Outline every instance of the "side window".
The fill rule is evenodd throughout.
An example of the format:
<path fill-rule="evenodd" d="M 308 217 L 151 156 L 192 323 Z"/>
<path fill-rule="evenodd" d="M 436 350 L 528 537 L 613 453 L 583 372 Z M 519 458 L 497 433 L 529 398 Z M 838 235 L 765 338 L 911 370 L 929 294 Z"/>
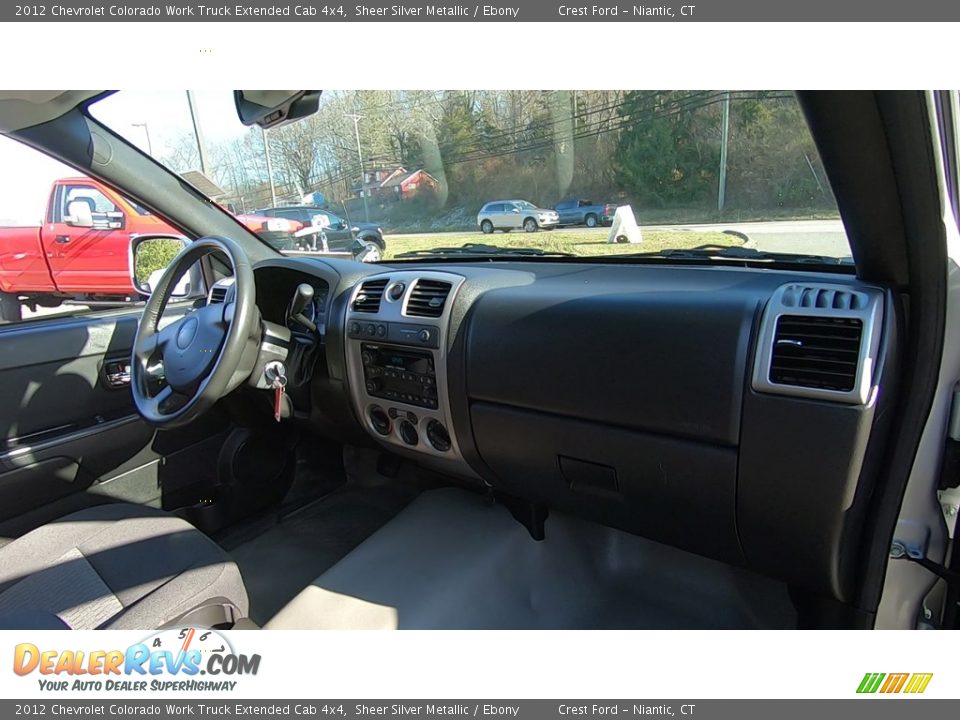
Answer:
<path fill-rule="evenodd" d="M 71 202 L 80 201 L 86 203 L 94 215 L 118 212 L 119 208 L 100 191 L 94 187 L 79 184 L 62 186 L 60 195 L 61 201 L 57 210 L 57 222 L 63 222 L 63 218 L 69 215 L 68 210 Z"/>
<path fill-rule="evenodd" d="M 42 321 L 91 313 L 109 313 L 143 304 L 131 274 L 132 235 L 151 233 L 180 236 L 180 232 L 152 217 L 147 209 L 130 205 L 92 178 L 78 177 L 77 171 L 15 140 L 0 135 L 0 324 Z M 179 248 L 176 241 L 164 238 L 139 253 L 135 261 L 136 272 L 146 278 L 166 267 Z M 174 296 L 174 302 L 186 302 L 202 293 L 203 277 L 192 271 L 183 293 Z M 77 215 L 70 214 L 71 202 Z"/>

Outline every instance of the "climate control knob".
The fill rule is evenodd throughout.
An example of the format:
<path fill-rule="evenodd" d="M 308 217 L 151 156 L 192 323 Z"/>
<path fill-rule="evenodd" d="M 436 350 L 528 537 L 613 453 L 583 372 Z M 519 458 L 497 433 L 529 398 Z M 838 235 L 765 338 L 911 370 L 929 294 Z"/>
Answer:
<path fill-rule="evenodd" d="M 415 447 L 419 441 L 419 435 L 416 429 L 412 423 L 404 419 L 399 422 L 398 429 L 400 436 L 404 443 Z"/>
<path fill-rule="evenodd" d="M 436 420 L 431 419 L 426 426 L 426 430 L 427 438 L 431 445 L 435 449 L 441 452 L 446 452 L 450 450 L 451 446 L 451 442 L 449 434 L 443 424 Z"/>
<path fill-rule="evenodd" d="M 374 430 L 379 434 L 384 436 L 389 435 L 391 428 L 391 420 L 385 411 L 378 406 L 374 406 L 369 411 L 368 416 Z"/>

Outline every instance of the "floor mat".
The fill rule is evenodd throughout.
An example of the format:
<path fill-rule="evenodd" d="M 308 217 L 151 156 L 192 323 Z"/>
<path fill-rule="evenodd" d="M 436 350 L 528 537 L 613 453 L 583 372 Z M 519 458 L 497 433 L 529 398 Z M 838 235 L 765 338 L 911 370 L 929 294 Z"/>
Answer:
<path fill-rule="evenodd" d="M 239 530 L 230 537 L 218 539 L 239 566 L 249 595 L 251 619 L 261 625 L 299 592 L 402 510 L 419 493 L 414 484 L 402 478 L 390 479 L 379 476 L 370 467 L 359 467 L 353 462 L 347 483 L 326 496 L 288 514 L 267 516 Z"/>
<path fill-rule="evenodd" d="M 480 497 L 460 490 L 446 489 L 424 493 L 401 513 L 322 576 L 269 623 L 270 628 L 337 628 L 386 627 L 428 629 L 457 628 L 550 629 L 679 628 L 790 628 L 797 620 L 785 586 L 754 574 L 570 516 L 552 512 L 546 524 L 546 539 L 536 543 L 503 507 L 490 505 Z"/>

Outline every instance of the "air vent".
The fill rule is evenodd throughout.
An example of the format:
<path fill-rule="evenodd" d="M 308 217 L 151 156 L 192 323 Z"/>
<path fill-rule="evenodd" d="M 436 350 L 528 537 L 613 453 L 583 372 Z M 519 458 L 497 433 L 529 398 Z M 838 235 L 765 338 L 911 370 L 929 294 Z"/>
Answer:
<path fill-rule="evenodd" d="M 819 317 L 814 315 L 785 315 L 778 317 L 771 358 L 769 380 L 774 384 L 850 393 L 857 386 L 858 368 L 863 330 L 863 321 L 856 318 Z"/>
<path fill-rule="evenodd" d="M 783 291 L 782 304 L 786 307 L 813 308 L 843 310 L 859 310 L 866 307 L 868 299 L 863 293 L 835 287 L 823 287 L 794 284 L 785 287 Z"/>
<path fill-rule="evenodd" d="M 211 291 L 209 302 L 208 304 L 222 304 L 226 299 L 228 288 L 224 286 L 214 286 Z"/>
<path fill-rule="evenodd" d="M 364 282 L 361 286 L 359 291 L 353 303 L 352 308 L 355 312 L 372 313 L 378 313 L 380 305 L 388 279 L 379 279 Z"/>
<path fill-rule="evenodd" d="M 449 282 L 424 279 L 419 279 L 413 288 L 408 299 L 406 314 L 410 316 L 427 317 L 438 317 L 442 315 L 445 303 L 452 287 Z"/>

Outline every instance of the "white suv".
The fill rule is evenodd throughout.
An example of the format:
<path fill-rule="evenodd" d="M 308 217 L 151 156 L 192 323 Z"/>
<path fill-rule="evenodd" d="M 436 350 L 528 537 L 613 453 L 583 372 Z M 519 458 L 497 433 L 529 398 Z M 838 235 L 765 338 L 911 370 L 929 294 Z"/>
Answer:
<path fill-rule="evenodd" d="M 498 229 L 507 232 L 514 229 L 522 229 L 527 232 L 534 232 L 540 229 L 553 229 L 559 225 L 559 214 L 554 210 L 539 208 L 526 200 L 490 201 L 483 206 L 478 215 L 477 220 L 479 227 L 483 233 L 489 234 Z"/>

